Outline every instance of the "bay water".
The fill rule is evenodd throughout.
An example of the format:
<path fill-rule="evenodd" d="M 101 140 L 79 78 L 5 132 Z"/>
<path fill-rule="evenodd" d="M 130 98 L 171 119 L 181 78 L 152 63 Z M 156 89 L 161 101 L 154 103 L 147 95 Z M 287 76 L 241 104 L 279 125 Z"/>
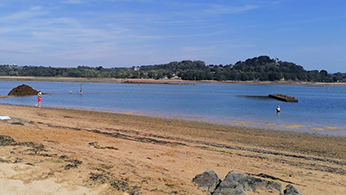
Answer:
<path fill-rule="evenodd" d="M 279 130 L 313 133 L 340 136 L 346 136 L 346 85 L 288 85 L 266 84 L 235 84 L 213 83 L 198 83 L 194 85 L 141 84 L 103 83 L 52 82 L 4 81 L 0 81 L 0 95 L 7 95 L 10 90 L 18 85 L 25 84 L 50 95 L 42 95 L 42 107 L 57 107 L 74 108 L 122 113 L 146 115 L 150 116 L 202 121 L 221 124 Z M 35 106 L 37 100 L 37 96 L 29 96 L 0 99 L 0 104 L 9 104 Z M 300 101 L 297 103 L 288 103 L 268 98 L 267 94 L 284 94 L 296 97 Z M 81 83 L 83 87 L 83 95 L 79 93 Z M 277 113 L 276 106 L 280 106 L 282 111 Z"/>

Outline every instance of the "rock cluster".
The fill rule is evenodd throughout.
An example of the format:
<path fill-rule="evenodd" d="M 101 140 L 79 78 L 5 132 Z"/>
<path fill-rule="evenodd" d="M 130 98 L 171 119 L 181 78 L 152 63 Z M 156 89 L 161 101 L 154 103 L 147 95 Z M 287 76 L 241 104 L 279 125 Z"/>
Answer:
<path fill-rule="evenodd" d="M 17 87 L 12 89 L 8 94 L 8 96 L 24 96 L 37 95 L 38 93 L 38 91 L 33 89 L 33 88 L 27 85 L 23 84 L 24 85 L 17 86 Z"/>
<path fill-rule="evenodd" d="M 207 171 L 203 173 L 196 176 L 192 181 L 197 184 L 199 189 L 206 191 L 208 195 L 247 195 L 247 191 L 253 192 L 257 192 L 257 189 L 269 191 L 275 190 L 279 192 L 279 195 L 302 195 L 295 187 L 290 184 L 286 186 L 286 189 L 282 192 L 282 184 L 274 181 L 270 181 L 255 177 L 249 175 L 234 171 L 228 173 L 222 182 L 214 171 Z"/>

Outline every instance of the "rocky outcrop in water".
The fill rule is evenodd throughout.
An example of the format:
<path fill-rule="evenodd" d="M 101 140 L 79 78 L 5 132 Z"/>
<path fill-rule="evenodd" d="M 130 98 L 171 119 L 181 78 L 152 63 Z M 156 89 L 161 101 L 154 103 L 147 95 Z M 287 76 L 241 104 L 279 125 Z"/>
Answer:
<path fill-rule="evenodd" d="M 196 176 L 192 181 L 193 182 L 198 185 L 198 188 L 207 192 L 208 195 L 247 195 L 247 191 L 253 192 L 257 193 L 257 190 L 261 190 L 270 191 L 274 193 L 274 190 L 278 192 L 279 195 L 282 195 L 282 183 L 267 180 L 251 176 L 251 175 L 240 173 L 241 172 L 232 171 L 228 173 L 223 181 L 221 181 L 215 172 L 211 171 L 207 171 L 203 173 Z M 301 193 L 293 186 L 289 183 L 284 191 L 283 195 L 301 195 Z"/>
<path fill-rule="evenodd" d="M 38 93 L 38 91 L 27 85 L 23 84 L 24 85 L 17 86 L 17 87 L 12 89 L 8 94 L 8 96 L 24 96 L 37 95 Z"/>

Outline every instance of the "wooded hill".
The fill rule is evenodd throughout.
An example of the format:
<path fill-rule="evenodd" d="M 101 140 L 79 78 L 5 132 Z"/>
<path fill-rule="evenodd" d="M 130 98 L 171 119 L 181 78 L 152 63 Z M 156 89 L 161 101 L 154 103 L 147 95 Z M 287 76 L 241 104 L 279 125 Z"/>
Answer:
<path fill-rule="evenodd" d="M 110 68 L 82 66 L 75 68 L 60 68 L 35 66 L 0 65 L 0 76 L 30 76 L 53 77 L 74 77 L 97 78 L 137 78 L 139 70 L 141 78 L 164 79 L 180 78 L 184 80 L 217 80 L 222 81 L 226 80 L 241 81 L 278 81 L 280 80 L 318 82 L 346 82 L 346 73 L 340 73 L 330 74 L 325 70 L 317 70 L 307 71 L 301 66 L 291 62 L 284 62 L 277 59 L 272 59 L 267 56 L 259 56 L 232 64 L 222 65 L 207 65 L 202 61 L 196 61 L 186 60 L 179 62 L 171 62 L 166 64 L 154 65 L 147 65 L 138 67 L 124 68 Z"/>

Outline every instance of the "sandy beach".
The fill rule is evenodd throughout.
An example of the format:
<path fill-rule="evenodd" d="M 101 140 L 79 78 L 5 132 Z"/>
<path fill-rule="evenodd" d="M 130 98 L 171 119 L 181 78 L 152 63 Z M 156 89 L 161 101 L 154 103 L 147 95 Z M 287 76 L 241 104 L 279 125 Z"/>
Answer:
<path fill-rule="evenodd" d="M 253 175 L 267 174 L 276 178 L 284 185 L 293 184 L 304 195 L 346 194 L 346 139 L 342 137 L 332 137 L 276 131 L 244 128 L 172 119 L 166 119 L 132 115 L 69 109 L 28 107 L 24 106 L 0 105 L 0 115 L 17 119 L 10 121 L 0 121 L 0 194 L 33 194 L 37 195 L 50 194 L 137 194 L 198 194 L 202 195 L 207 193 L 198 189 L 191 181 L 196 175 L 205 171 L 214 170 L 222 180 L 228 172 L 234 170 Z M 275 191 L 261 191 L 260 194 L 280 194 Z"/>

